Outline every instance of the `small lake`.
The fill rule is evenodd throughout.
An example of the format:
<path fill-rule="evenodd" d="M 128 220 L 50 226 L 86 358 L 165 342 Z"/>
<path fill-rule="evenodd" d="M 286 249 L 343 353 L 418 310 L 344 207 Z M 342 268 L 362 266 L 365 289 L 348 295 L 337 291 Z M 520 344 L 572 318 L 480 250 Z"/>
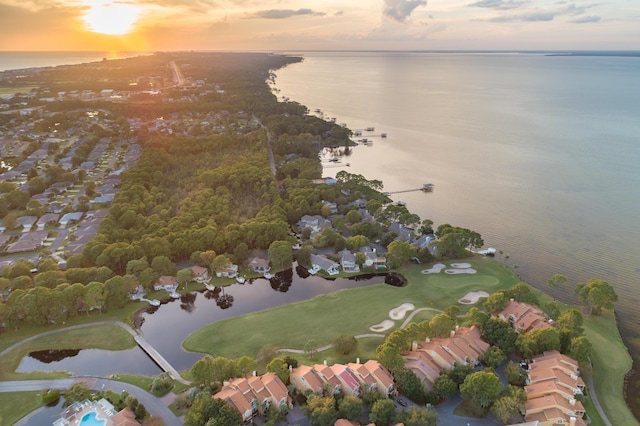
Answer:
<path fill-rule="evenodd" d="M 224 319 L 309 299 L 315 296 L 340 290 L 387 282 L 392 285 L 403 285 L 397 274 L 371 274 L 348 278 L 327 279 L 309 274 L 305 268 L 295 267 L 279 273 L 269 280 L 262 278 L 248 280 L 243 284 L 234 284 L 211 291 L 207 290 L 187 293 L 176 299 L 165 300 L 159 307 L 150 307 L 136 315 L 135 324 L 149 343 L 179 371 L 188 369 L 205 355 L 185 351 L 180 344 L 191 333 L 208 324 Z M 154 362 L 137 347 L 127 351 L 109 351 L 92 349 L 65 351 L 41 351 L 25 356 L 18 367 L 17 372 L 66 370 L 78 375 L 107 375 L 117 373 L 140 374 L 154 376 L 161 372 Z"/>

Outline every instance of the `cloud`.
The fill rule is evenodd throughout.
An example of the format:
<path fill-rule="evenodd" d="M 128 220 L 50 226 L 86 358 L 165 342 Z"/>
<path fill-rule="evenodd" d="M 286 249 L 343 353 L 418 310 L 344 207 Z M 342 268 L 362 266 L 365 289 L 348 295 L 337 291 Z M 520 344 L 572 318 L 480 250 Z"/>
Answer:
<path fill-rule="evenodd" d="M 575 4 L 567 4 L 562 7 L 551 10 L 532 10 L 519 13 L 513 13 L 499 16 L 488 19 L 486 21 L 497 23 L 520 22 L 531 22 L 552 21 L 555 17 L 564 15 L 567 16 L 578 16 L 583 14 L 588 9 L 595 6 L 593 5 L 576 6 Z M 577 19 L 569 22 L 583 23 L 595 21 L 576 22 L 582 19 Z M 480 0 L 489 2 L 495 0 Z M 599 17 L 591 17 L 596 19 L 599 20 Z"/>
<path fill-rule="evenodd" d="M 591 23 L 599 22 L 602 18 L 599 16 L 595 16 L 591 15 L 593 16 L 586 16 L 578 18 L 569 22 L 578 24 Z"/>
<path fill-rule="evenodd" d="M 517 0 L 479 0 L 479 1 L 466 5 L 469 7 L 476 7 L 493 9 L 498 10 L 507 10 L 519 8 L 526 5 L 528 3 L 524 0 L 519 1 Z"/>
<path fill-rule="evenodd" d="M 250 15 L 249 18 L 276 19 L 283 19 L 290 18 L 296 16 L 306 15 L 317 16 L 323 16 L 326 14 L 322 12 L 316 12 L 310 9 L 300 9 L 296 10 L 288 9 L 271 9 L 269 10 L 264 10 L 256 12 Z"/>
<path fill-rule="evenodd" d="M 530 22 L 551 21 L 554 19 L 557 13 L 553 11 L 536 11 L 532 12 L 528 12 L 520 14 L 514 14 L 496 17 L 488 19 L 489 22 L 499 23 L 516 22 L 520 21 L 525 22 Z"/>
<path fill-rule="evenodd" d="M 389 19 L 403 24 L 410 16 L 415 9 L 420 6 L 427 6 L 427 0 L 384 0 L 383 11 L 383 15 Z"/>

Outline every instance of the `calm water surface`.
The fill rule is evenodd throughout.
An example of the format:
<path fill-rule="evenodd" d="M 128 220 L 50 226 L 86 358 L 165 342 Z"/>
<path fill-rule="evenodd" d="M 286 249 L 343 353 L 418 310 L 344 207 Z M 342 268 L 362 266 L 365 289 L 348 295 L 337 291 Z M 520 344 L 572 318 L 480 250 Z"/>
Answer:
<path fill-rule="evenodd" d="M 353 288 L 385 282 L 385 275 L 365 276 L 352 279 L 341 278 L 329 280 L 305 273 L 305 269 L 296 268 L 276 274 L 270 281 L 263 278 L 248 281 L 244 285 L 236 284 L 213 291 L 192 292 L 184 295 L 179 299 L 170 300 L 156 308 L 151 307 L 136 318 L 136 325 L 150 344 L 179 371 L 189 369 L 204 354 L 187 352 L 181 346 L 182 341 L 191 333 L 210 323 L 235 316 L 267 309 L 303 300 L 342 289 Z M 25 356 L 18 367 L 17 372 L 66 370 L 79 375 L 99 375 L 106 376 L 116 373 L 140 374 L 154 376 L 162 371 L 137 347 L 126 351 L 85 350 L 75 351 L 42 351 Z"/>
<path fill-rule="evenodd" d="M 428 182 L 436 184 L 434 193 L 411 192 L 393 195 L 412 211 L 439 224 L 448 223 L 480 231 L 487 245 L 504 251 L 523 279 L 544 291 L 548 277 L 560 272 L 570 279 L 562 297 L 566 301 L 574 301 L 573 286 L 590 278 L 603 278 L 615 287 L 620 299 L 617 308 L 621 331 L 635 359 L 640 360 L 640 289 L 638 285 L 640 270 L 640 118 L 640 58 L 550 56 L 525 54 L 351 53 L 327 53 L 305 53 L 305 61 L 277 71 L 277 93 L 347 124 L 352 130 L 376 127 L 372 135 L 388 132 L 386 140 L 373 136 L 373 146 L 358 146 L 344 163 L 350 162 L 348 171 L 384 181 L 386 192 L 417 188 Z M 325 175 L 334 175 L 341 168 L 326 168 Z M 630 389 L 629 396 L 640 394 Z M 636 410 L 640 405 L 630 400 Z"/>

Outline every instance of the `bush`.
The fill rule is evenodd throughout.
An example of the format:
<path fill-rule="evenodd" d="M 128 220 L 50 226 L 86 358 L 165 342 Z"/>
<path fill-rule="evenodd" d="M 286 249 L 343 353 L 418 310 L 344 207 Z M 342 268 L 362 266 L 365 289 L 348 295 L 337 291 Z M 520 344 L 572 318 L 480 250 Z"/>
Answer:
<path fill-rule="evenodd" d="M 57 404 L 60 398 L 60 390 L 50 389 L 49 390 L 43 391 L 42 398 L 42 403 L 48 406 L 53 406 Z"/>

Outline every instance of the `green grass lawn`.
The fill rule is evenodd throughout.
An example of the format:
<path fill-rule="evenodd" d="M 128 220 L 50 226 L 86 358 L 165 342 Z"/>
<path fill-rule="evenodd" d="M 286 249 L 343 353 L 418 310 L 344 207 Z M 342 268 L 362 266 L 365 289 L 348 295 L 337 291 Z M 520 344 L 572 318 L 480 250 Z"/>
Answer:
<path fill-rule="evenodd" d="M 95 325 L 73 330 L 65 330 L 27 342 L 6 354 L 0 360 L 0 380 L 18 380 L 48 378 L 67 377 L 67 373 L 59 372 L 42 372 L 16 373 L 15 370 L 24 356 L 32 351 L 55 349 L 81 349 L 92 348 L 110 350 L 121 350 L 133 348 L 135 344 L 132 336 L 120 327 L 115 325 Z"/>
<path fill-rule="evenodd" d="M 420 274 L 428 266 L 418 265 L 403 268 L 400 272 L 406 276 L 410 284 L 405 287 L 394 287 L 384 284 L 378 284 L 321 295 L 312 299 L 217 322 L 206 326 L 188 336 L 182 345 L 188 350 L 235 358 L 244 355 L 255 356 L 262 346 L 269 344 L 279 348 L 302 349 L 307 340 L 313 338 L 322 346 L 330 343 L 332 339 L 341 334 L 352 335 L 372 333 L 369 327 L 386 319 L 390 310 L 406 302 L 413 303 L 417 308 L 428 307 L 443 309 L 452 304 L 458 304 L 457 300 L 470 291 L 483 290 L 489 293 L 509 287 L 519 280 L 508 268 L 498 262 L 478 257 L 469 259 L 478 273 L 473 275 Z M 471 305 L 459 305 L 463 313 Z M 403 321 L 396 321 L 396 328 Z"/>
<path fill-rule="evenodd" d="M 12 425 L 27 414 L 36 409 L 42 405 L 42 399 L 40 390 L 33 392 L 24 392 L 0 393 L 0 425 Z"/>
<path fill-rule="evenodd" d="M 592 362 L 593 366 L 593 380 L 597 397 L 607 416 L 613 425 L 635 425 L 639 424 L 626 405 L 623 395 L 624 378 L 626 374 L 632 367 L 632 360 L 620 336 L 613 312 L 608 312 L 602 316 L 593 316 L 585 320 L 585 334 L 593 346 Z"/>

